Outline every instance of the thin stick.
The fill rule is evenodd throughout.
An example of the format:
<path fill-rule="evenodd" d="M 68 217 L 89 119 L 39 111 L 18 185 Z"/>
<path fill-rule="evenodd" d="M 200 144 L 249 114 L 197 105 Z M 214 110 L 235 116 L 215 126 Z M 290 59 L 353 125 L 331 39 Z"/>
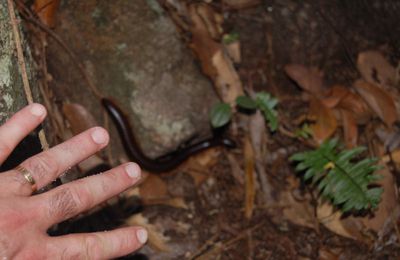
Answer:
<path fill-rule="evenodd" d="M 22 77 L 24 90 L 29 104 L 33 104 L 33 99 L 31 89 L 30 89 L 28 77 L 26 69 L 26 65 L 22 49 L 20 37 L 18 29 L 17 21 L 16 19 L 14 6 L 12 0 L 8 0 L 8 8 L 12 26 L 15 42 L 17 53 L 18 62 Z"/>
<path fill-rule="evenodd" d="M 29 105 L 33 103 L 32 91 L 30 87 L 27 73 L 26 68 L 26 64 L 25 59 L 23 53 L 21 41 L 18 28 L 18 23 L 16 18 L 15 13 L 14 5 L 12 0 L 8 0 L 8 9 L 13 30 L 13 32 L 17 53 L 17 57 L 23 83 L 24 91 Z M 49 146 L 44 133 L 43 129 L 39 131 L 39 139 L 43 150 L 48 150 Z"/>

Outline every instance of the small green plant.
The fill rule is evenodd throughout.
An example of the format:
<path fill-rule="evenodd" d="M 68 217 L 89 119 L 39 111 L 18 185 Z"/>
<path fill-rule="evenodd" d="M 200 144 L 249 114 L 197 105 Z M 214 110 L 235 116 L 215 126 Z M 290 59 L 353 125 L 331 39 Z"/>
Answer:
<path fill-rule="evenodd" d="M 380 168 L 376 163 L 377 159 L 372 159 L 368 158 L 357 161 L 354 159 L 363 152 L 365 148 L 359 147 L 349 150 L 340 150 L 336 139 L 332 139 L 325 142 L 318 148 L 312 151 L 305 152 L 294 154 L 289 160 L 297 162 L 296 171 L 305 171 L 304 180 L 311 180 L 325 198 L 329 200 L 335 205 L 341 208 L 343 212 L 354 210 L 363 210 L 376 209 L 379 203 L 381 194 L 384 190 L 379 187 L 373 186 L 373 183 L 382 177 L 373 173 Z"/>
<path fill-rule="evenodd" d="M 231 108 L 229 104 L 225 103 L 217 103 L 212 109 L 210 115 L 211 120 L 211 124 L 214 128 L 218 128 L 223 126 L 229 122 L 231 120 L 232 114 Z"/>
<path fill-rule="evenodd" d="M 309 124 L 305 123 L 298 129 L 296 129 L 294 133 L 297 138 L 301 137 L 299 138 L 307 139 L 312 137 L 312 130 Z"/>
<path fill-rule="evenodd" d="M 224 44 L 230 44 L 239 40 L 239 34 L 236 32 L 230 32 L 232 33 L 226 34 L 224 35 L 222 40 Z"/>
<path fill-rule="evenodd" d="M 275 131 L 278 127 L 278 121 L 277 112 L 275 108 L 279 101 L 266 92 L 260 92 L 255 95 L 255 99 L 248 96 L 240 96 L 236 99 L 236 103 L 238 107 L 249 110 L 254 110 L 259 109 L 262 113 L 265 119 L 268 123 L 269 127 L 271 131 Z M 229 104 L 223 103 L 217 103 L 213 108 L 210 115 L 212 127 L 217 128 L 223 126 L 230 121 L 232 116 L 232 112 Z"/>

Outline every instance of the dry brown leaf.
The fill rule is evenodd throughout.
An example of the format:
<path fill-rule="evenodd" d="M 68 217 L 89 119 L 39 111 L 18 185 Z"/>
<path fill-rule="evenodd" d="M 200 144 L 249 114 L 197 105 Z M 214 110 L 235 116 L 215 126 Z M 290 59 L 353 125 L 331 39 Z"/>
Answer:
<path fill-rule="evenodd" d="M 255 183 L 255 174 L 254 169 L 255 161 L 255 157 L 253 148 L 249 138 L 245 138 L 244 143 L 244 151 L 243 151 L 245 159 L 245 183 L 246 187 L 245 192 L 245 216 L 247 219 L 251 219 L 253 212 L 256 192 Z"/>
<path fill-rule="evenodd" d="M 345 96 L 349 94 L 350 91 L 346 88 L 342 86 L 338 85 L 334 85 L 334 86 L 330 88 L 328 92 L 326 97 L 322 98 L 321 97 L 321 102 L 326 106 L 330 108 L 334 108 Z"/>
<path fill-rule="evenodd" d="M 400 149 L 398 149 L 393 151 L 392 151 L 390 155 L 386 155 L 381 158 L 383 159 L 381 159 L 383 163 L 389 163 L 392 159 L 396 164 L 400 165 Z"/>
<path fill-rule="evenodd" d="M 55 25 L 55 15 L 60 3 L 60 0 L 35 0 L 33 7 L 33 8 L 35 12 L 38 16 L 42 23 L 43 23 L 52 29 Z"/>
<path fill-rule="evenodd" d="M 200 186 L 204 181 L 208 179 L 209 175 L 206 174 L 202 172 L 190 170 L 188 173 L 193 179 L 196 187 Z"/>
<path fill-rule="evenodd" d="M 380 52 L 376 51 L 366 51 L 358 54 L 357 65 L 358 69 L 364 79 L 371 84 L 375 84 L 385 86 L 392 86 L 395 82 L 396 74 L 396 70 L 385 58 Z"/>
<path fill-rule="evenodd" d="M 205 27 L 204 27 L 207 31 L 211 38 L 215 40 L 219 40 L 220 39 L 223 32 L 222 24 L 223 22 L 223 17 L 218 13 L 214 11 L 210 5 L 204 4 L 198 4 L 197 6 L 196 4 L 197 14 L 200 16 Z"/>
<path fill-rule="evenodd" d="M 327 202 L 323 202 L 320 200 L 318 204 L 317 211 L 317 215 L 319 222 L 331 231 L 335 233 L 345 237 L 350 238 L 357 240 L 358 239 L 362 239 L 362 235 L 359 229 L 359 224 L 355 222 L 352 229 L 350 225 L 346 225 L 341 218 L 342 218 L 342 213 L 338 210 L 335 211 L 333 205 Z M 354 222 L 354 220 L 348 217 L 346 221 Z"/>
<path fill-rule="evenodd" d="M 155 226 L 151 224 L 149 224 L 148 219 L 143 216 L 142 214 L 136 214 L 126 220 L 126 224 L 129 226 L 141 226 L 145 228 L 148 232 L 148 242 L 151 247 L 156 250 L 164 252 L 169 252 L 170 250 L 169 245 L 168 247 L 167 243 L 169 239 L 159 232 Z"/>
<path fill-rule="evenodd" d="M 372 116 L 372 111 L 371 111 L 366 103 L 359 95 L 349 91 L 345 97 L 340 101 L 336 108 L 343 109 L 349 111 L 352 115 L 358 124 L 364 124 L 368 122 Z"/>
<path fill-rule="evenodd" d="M 297 64 L 289 64 L 284 67 L 286 74 L 300 86 L 304 90 L 317 97 L 322 97 L 326 95 L 326 90 L 323 85 L 323 72 L 316 68 L 308 68 L 303 65 Z"/>
<path fill-rule="evenodd" d="M 392 97 L 384 90 L 370 83 L 361 80 L 357 80 L 354 85 L 355 89 L 359 94 L 366 102 L 370 107 L 380 118 L 388 127 L 392 127 L 393 123 L 397 120 L 397 113 L 394 101 Z"/>
<path fill-rule="evenodd" d="M 163 205 L 170 206 L 176 208 L 188 209 L 188 207 L 183 198 L 181 197 L 174 197 L 176 198 L 157 199 L 151 199 L 147 200 L 143 199 L 142 201 L 144 206 L 157 205 Z"/>
<path fill-rule="evenodd" d="M 143 199 L 144 200 L 165 199 L 169 197 L 168 192 L 167 184 L 158 176 L 154 174 L 149 174 L 148 176 L 140 186 L 140 194 Z"/>
<path fill-rule="evenodd" d="M 214 55 L 217 51 L 221 49 L 221 44 L 217 42 L 212 38 L 202 17 L 198 13 L 198 5 L 193 4 L 189 6 L 189 13 L 191 21 L 191 25 L 190 30 L 192 34 L 192 41 L 190 45 L 191 48 L 195 53 L 201 62 L 204 73 L 213 79 L 218 75 L 213 65 L 211 60 Z"/>
<path fill-rule="evenodd" d="M 358 133 L 357 124 L 351 112 L 347 110 L 341 109 L 340 110 L 342 123 L 343 125 L 345 143 L 348 149 L 349 148 L 354 148 L 357 144 L 358 137 Z"/>
<path fill-rule="evenodd" d="M 286 179 L 287 185 L 285 190 L 281 193 L 279 201 L 280 206 L 284 207 L 283 214 L 286 219 L 295 224 L 298 225 L 311 228 L 315 228 L 316 221 L 314 215 L 314 210 L 312 206 L 310 196 L 306 197 L 303 201 L 296 200 L 293 195 L 292 191 L 296 189 L 300 186 L 300 180 L 294 176 L 290 175 Z"/>
<path fill-rule="evenodd" d="M 237 9 L 243 9 L 252 7 L 260 4 L 261 2 L 261 0 L 224 0 L 223 2 L 228 8 Z"/>
<path fill-rule="evenodd" d="M 320 260 L 337 260 L 339 259 L 339 255 L 336 254 L 330 250 L 326 247 L 321 247 L 319 251 L 318 258 Z"/>
<path fill-rule="evenodd" d="M 84 131 L 97 125 L 98 125 L 92 114 L 84 107 L 82 105 L 74 103 L 67 103 L 63 104 L 63 113 L 65 117 L 66 117 L 70 125 L 71 130 L 74 135 L 76 135 Z"/>
<path fill-rule="evenodd" d="M 233 105 L 237 97 L 244 94 L 241 81 L 235 69 L 232 61 L 227 54 L 222 44 L 215 41 L 209 31 L 207 25 L 210 21 L 206 22 L 204 21 L 209 15 L 205 17 L 201 16 L 203 5 L 201 4 L 191 4 L 189 8 L 189 12 L 192 23 L 190 29 L 192 33 L 192 42 L 190 46 L 201 61 L 203 72 L 213 80 L 220 95 L 224 101 Z"/>
<path fill-rule="evenodd" d="M 384 178 L 376 183 L 383 188 L 383 192 L 379 206 L 379 208 L 374 212 L 374 216 L 372 218 L 364 217 L 362 221 L 366 228 L 379 232 L 385 223 L 385 222 L 391 214 L 395 208 L 397 204 L 397 200 L 395 183 L 396 183 L 390 170 L 386 166 L 376 173 Z"/>
<path fill-rule="evenodd" d="M 241 62 L 241 58 L 240 43 L 239 41 L 235 41 L 235 42 L 227 44 L 224 45 L 229 56 L 234 62 L 234 63 L 238 64 Z"/>
<path fill-rule="evenodd" d="M 337 128 L 337 121 L 333 110 L 325 106 L 322 102 L 315 98 L 311 98 L 310 105 L 309 114 L 310 118 L 315 119 L 315 123 L 310 126 L 313 133 L 313 137 L 316 142 L 320 144 L 328 138 L 333 135 Z"/>

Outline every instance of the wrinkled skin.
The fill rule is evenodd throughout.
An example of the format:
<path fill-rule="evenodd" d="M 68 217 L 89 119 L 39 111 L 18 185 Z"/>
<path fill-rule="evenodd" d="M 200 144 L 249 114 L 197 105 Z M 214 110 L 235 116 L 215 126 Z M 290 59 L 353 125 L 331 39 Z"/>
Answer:
<path fill-rule="evenodd" d="M 49 237 L 45 231 L 53 225 L 87 210 L 132 186 L 140 179 L 140 169 L 135 163 L 128 163 L 103 173 L 66 184 L 41 194 L 32 195 L 32 186 L 18 170 L 11 170 L 0 174 L 0 259 L 108 259 L 126 255 L 140 248 L 147 239 L 147 231 L 140 227 L 127 227 L 111 231 L 86 234 L 74 234 L 56 237 Z M 20 164 L 28 170 L 36 182 L 38 190 L 47 185 L 68 169 L 106 146 L 109 140 L 108 132 L 99 127 L 95 127 L 84 132 L 63 143 L 30 158 Z M 32 104 L 19 111 L 0 128 L 0 165 L 7 158 L 15 147 L 25 136 L 42 122 L 46 115 L 46 110 L 42 105 Z"/>

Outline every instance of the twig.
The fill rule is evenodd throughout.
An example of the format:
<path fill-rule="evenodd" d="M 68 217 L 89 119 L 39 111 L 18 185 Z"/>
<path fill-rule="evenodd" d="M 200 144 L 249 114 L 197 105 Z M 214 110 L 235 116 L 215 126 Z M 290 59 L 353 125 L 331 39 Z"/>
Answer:
<path fill-rule="evenodd" d="M 23 83 L 24 91 L 29 105 L 33 103 L 32 91 L 30 87 L 27 73 L 26 68 L 26 64 L 25 59 L 23 53 L 21 41 L 18 28 L 18 24 L 15 13 L 14 4 L 12 0 L 8 0 L 8 9 L 10 17 L 11 25 L 12 25 L 14 38 L 17 52 L 17 57 Z M 43 150 L 50 149 L 43 129 L 39 131 L 39 139 Z"/>

